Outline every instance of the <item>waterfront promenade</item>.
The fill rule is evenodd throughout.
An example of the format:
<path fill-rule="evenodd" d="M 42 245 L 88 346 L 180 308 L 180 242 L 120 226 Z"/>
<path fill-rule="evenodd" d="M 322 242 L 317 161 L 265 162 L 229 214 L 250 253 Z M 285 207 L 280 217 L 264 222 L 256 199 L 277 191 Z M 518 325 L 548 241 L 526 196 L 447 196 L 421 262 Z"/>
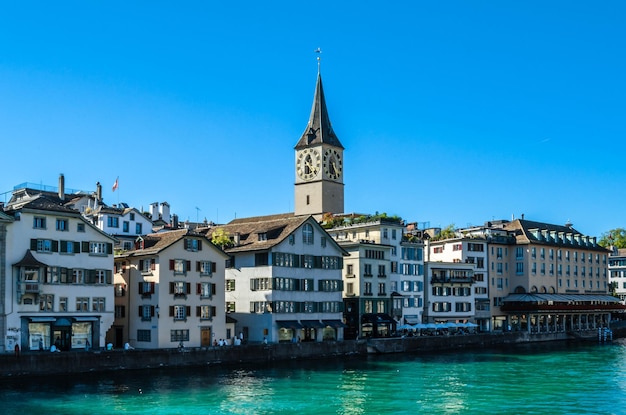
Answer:
<path fill-rule="evenodd" d="M 144 350 L 83 351 L 52 353 L 47 351 L 23 353 L 19 358 L 11 354 L 0 355 L 1 378 L 22 377 L 67 373 L 79 373 L 189 366 L 209 366 L 295 360 L 320 359 L 346 356 L 365 355 L 369 353 L 406 353 L 419 352 L 430 353 L 449 350 L 470 350 L 507 345 L 539 342 L 562 341 L 581 341 L 565 333 L 550 333 L 530 335 L 526 333 L 479 334 L 456 336 L 438 336 L 398 337 L 362 340 L 352 340 L 337 342 L 260 344 L 199 348 Z M 580 332 L 585 338 L 593 340 L 595 331 L 591 330 L 587 332 Z"/>

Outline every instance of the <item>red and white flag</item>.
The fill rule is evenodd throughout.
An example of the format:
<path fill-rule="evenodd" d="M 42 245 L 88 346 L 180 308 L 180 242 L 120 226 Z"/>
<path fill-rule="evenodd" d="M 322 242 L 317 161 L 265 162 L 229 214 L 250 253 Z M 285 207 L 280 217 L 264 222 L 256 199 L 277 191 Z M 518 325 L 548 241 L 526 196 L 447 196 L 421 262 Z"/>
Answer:
<path fill-rule="evenodd" d="M 118 181 L 119 177 L 117 178 L 116 179 L 112 187 L 112 191 L 114 192 L 118 187 Z"/>

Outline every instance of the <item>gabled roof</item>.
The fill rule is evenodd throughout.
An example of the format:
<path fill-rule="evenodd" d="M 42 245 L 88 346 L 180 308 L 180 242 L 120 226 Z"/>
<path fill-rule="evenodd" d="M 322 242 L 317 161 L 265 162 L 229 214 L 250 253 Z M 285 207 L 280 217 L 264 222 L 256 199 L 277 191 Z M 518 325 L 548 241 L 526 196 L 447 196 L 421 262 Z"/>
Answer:
<path fill-rule="evenodd" d="M 334 132 L 329 118 L 323 90 L 321 75 L 318 71 L 316 88 L 312 107 L 309 120 L 306 128 L 300 139 L 294 149 L 299 149 L 313 145 L 324 144 L 328 144 L 342 149 L 344 148 Z"/>
<path fill-rule="evenodd" d="M 157 233 L 149 234 L 140 238 L 144 241 L 144 248 L 135 250 L 128 251 L 118 256 L 126 257 L 150 255 L 154 255 L 159 253 L 187 236 L 192 236 L 205 239 L 209 246 L 218 251 L 226 258 L 227 256 L 217 247 L 216 247 L 202 234 L 185 229 L 180 229 L 176 230 L 168 231 Z"/>
<path fill-rule="evenodd" d="M 49 211 L 71 213 L 77 215 L 79 215 L 78 211 L 64 205 L 64 201 L 55 196 L 44 194 L 38 194 L 23 198 L 19 201 L 7 206 L 7 211 L 14 211 L 22 209 L 29 209 Z"/>
<path fill-rule="evenodd" d="M 308 222 L 317 227 L 318 231 L 322 232 L 328 236 L 329 243 L 333 243 L 343 254 L 347 254 L 345 250 L 340 246 L 336 242 L 311 216 L 295 216 L 293 213 L 264 216 L 260 216 L 233 220 L 227 224 L 213 227 L 204 231 L 210 239 L 215 230 L 222 229 L 228 234 L 238 240 L 238 244 L 224 250 L 228 253 L 232 253 L 252 251 L 261 251 L 268 250 L 279 244 L 287 238 L 301 226 Z M 263 234 L 264 238 L 259 238 L 259 234 Z"/>

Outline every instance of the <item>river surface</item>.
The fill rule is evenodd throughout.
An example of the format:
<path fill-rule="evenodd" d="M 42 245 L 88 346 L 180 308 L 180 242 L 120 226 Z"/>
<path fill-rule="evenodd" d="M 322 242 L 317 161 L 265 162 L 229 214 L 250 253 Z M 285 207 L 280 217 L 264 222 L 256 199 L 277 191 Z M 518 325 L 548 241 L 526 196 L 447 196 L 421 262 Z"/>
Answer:
<path fill-rule="evenodd" d="M 555 414 L 626 414 L 626 341 L 621 339 L 608 344 L 569 345 L 562 343 L 547 345 L 527 345 L 504 349 L 432 354 L 379 355 L 346 359 L 279 363 L 245 367 L 213 367 L 132 371 L 14 380 L 0 382 L 0 413 L 9 414 L 242 414 Z"/>

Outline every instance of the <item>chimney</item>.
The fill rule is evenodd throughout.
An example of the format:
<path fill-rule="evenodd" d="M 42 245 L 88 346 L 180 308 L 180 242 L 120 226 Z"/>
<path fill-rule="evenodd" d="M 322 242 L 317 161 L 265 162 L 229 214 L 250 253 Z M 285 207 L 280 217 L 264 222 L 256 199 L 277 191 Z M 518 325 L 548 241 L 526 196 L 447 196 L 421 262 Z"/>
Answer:
<path fill-rule="evenodd" d="M 150 211 L 151 219 L 153 222 L 158 220 L 159 218 L 158 208 L 159 204 L 158 202 L 153 202 L 155 203 L 150 204 Z"/>
<path fill-rule="evenodd" d="M 96 184 L 96 201 L 98 204 L 101 203 L 102 199 L 102 187 L 99 181 Z M 94 208 L 96 207 L 95 205 Z"/>
<path fill-rule="evenodd" d="M 176 230 L 176 228 L 177 230 L 179 225 L 178 221 L 178 217 L 175 213 L 173 216 L 172 214 L 172 229 Z"/>
<path fill-rule="evenodd" d="M 235 246 L 239 246 L 240 244 L 240 234 L 239 232 L 235 232 L 233 237 Z"/>
<path fill-rule="evenodd" d="M 159 212 L 162 220 L 166 223 L 169 224 L 171 219 L 170 216 L 170 207 L 168 203 L 166 202 L 162 202 L 159 208 Z"/>
<path fill-rule="evenodd" d="M 59 177 L 58 194 L 59 199 L 60 199 L 63 201 L 65 198 L 64 177 L 64 175 L 61 173 Z"/>

